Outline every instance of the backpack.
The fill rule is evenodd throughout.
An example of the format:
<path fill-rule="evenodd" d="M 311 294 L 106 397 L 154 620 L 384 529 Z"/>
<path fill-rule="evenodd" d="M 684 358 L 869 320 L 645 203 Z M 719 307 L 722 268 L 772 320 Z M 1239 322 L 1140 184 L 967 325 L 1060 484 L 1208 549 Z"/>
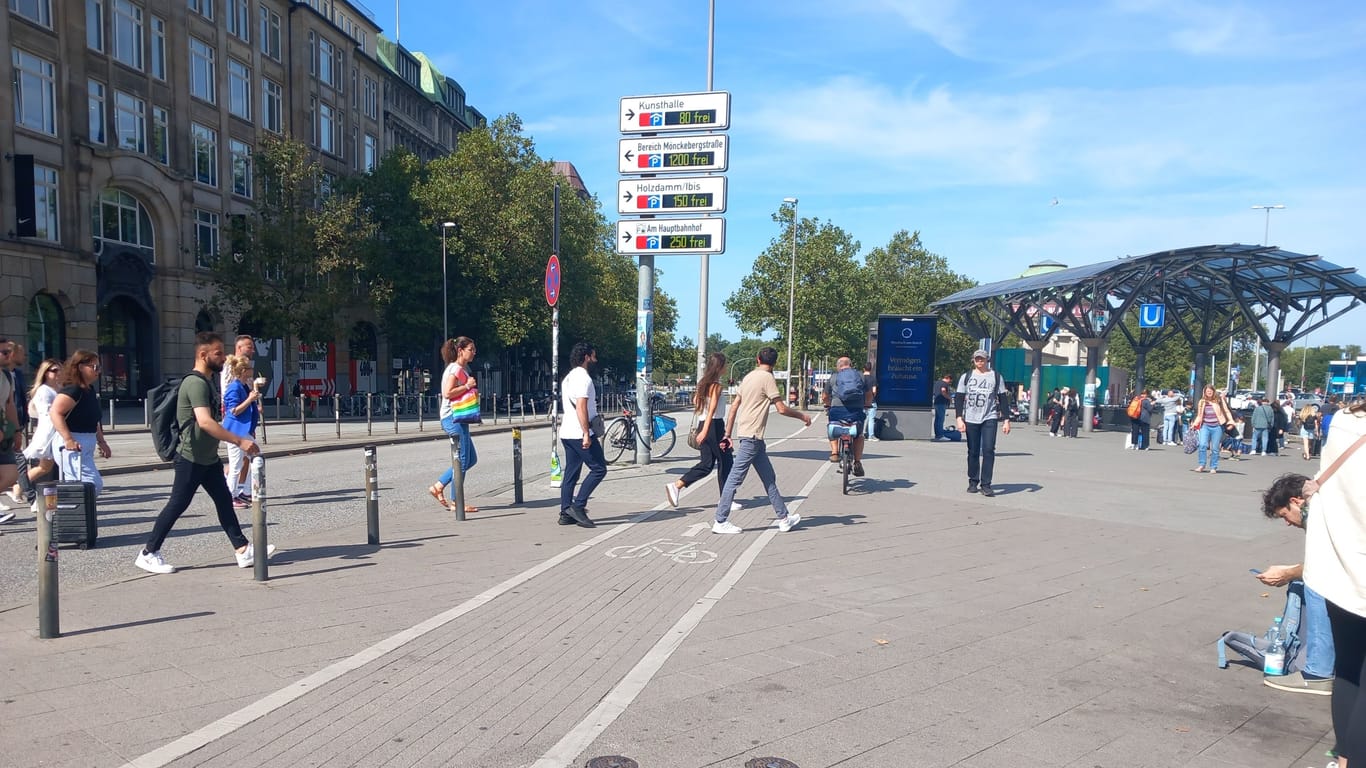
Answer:
<path fill-rule="evenodd" d="M 1140 419 L 1142 411 L 1143 395 L 1133 397 L 1126 410 L 1126 413 L 1130 419 Z"/>
<path fill-rule="evenodd" d="M 165 382 L 149 390 L 148 395 L 151 417 L 151 434 L 153 446 L 158 456 L 164 461 L 171 461 L 175 459 L 184 429 L 190 425 L 179 425 L 177 417 L 179 391 L 185 378 Z M 197 373 L 192 373 L 187 376 L 201 376 Z"/>
<path fill-rule="evenodd" d="M 1285 675 L 1302 670 L 1306 662 L 1306 650 L 1301 629 L 1304 583 L 1298 579 L 1287 584 L 1285 603 L 1282 614 L 1281 628 L 1286 638 Z M 1245 632 L 1229 631 L 1223 634 L 1216 643 L 1219 668 L 1228 667 L 1227 650 L 1231 648 L 1249 661 L 1249 666 L 1255 666 L 1260 670 L 1264 668 L 1268 644 L 1264 633 L 1260 635 Z"/>
<path fill-rule="evenodd" d="M 846 368 L 836 373 L 832 381 L 832 393 L 847 408 L 862 409 L 866 393 L 862 374 L 851 368 Z"/>

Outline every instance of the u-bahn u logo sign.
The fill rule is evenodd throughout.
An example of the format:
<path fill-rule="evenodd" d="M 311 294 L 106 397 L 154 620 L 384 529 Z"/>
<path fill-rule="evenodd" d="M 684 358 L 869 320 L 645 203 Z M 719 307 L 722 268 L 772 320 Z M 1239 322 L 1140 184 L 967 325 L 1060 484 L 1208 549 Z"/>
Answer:
<path fill-rule="evenodd" d="M 1141 304 L 1139 310 L 1139 328 L 1162 328 L 1165 324 L 1165 304 Z"/>

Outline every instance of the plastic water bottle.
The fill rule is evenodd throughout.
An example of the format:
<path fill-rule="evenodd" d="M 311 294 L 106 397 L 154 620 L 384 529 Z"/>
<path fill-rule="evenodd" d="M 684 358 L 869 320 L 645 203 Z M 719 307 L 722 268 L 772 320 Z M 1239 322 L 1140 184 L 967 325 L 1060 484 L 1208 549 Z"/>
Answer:
<path fill-rule="evenodd" d="M 1267 633 L 1268 648 L 1264 657 L 1264 674 L 1278 676 L 1285 674 L 1285 645 L 1281 629 L 1282 617 L 1276 617 L 1273 624 Z"/>
<path fill-rule="evenodd" d="M 557 452 L 552 451 L 550 457 L 550 473 L 551 487 L 560 487 L 563 477 L 563 473 L 560 461 Z"/>

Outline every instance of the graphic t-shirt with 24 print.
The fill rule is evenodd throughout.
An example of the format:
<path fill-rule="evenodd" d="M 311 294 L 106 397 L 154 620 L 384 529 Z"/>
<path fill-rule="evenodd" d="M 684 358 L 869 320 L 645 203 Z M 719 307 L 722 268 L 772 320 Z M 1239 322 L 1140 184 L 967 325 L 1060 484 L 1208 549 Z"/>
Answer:
<path fill-rule="evenodd" d="M 974 370 L 963 375 L 958 382 L 957 393 L 964 394 L 964 421 L 970 423 L 979 424 L 991 419 L 1000 419 L 998 394 L 1006 393 L 1004 382 L 1000 378 L 998 372 L 991 370 L 981 373 Z"/>

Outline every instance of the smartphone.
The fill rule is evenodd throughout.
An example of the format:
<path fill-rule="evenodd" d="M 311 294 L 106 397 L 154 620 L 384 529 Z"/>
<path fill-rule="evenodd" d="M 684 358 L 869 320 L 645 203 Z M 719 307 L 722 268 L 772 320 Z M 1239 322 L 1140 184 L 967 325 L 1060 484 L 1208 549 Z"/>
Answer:
<path fill-rule="evenodd" d="M 1257 576 L 1262 575 L 1263 571 L 1255 568 L 1250 568 L 1249 571 L 1252 575 Z"/>

